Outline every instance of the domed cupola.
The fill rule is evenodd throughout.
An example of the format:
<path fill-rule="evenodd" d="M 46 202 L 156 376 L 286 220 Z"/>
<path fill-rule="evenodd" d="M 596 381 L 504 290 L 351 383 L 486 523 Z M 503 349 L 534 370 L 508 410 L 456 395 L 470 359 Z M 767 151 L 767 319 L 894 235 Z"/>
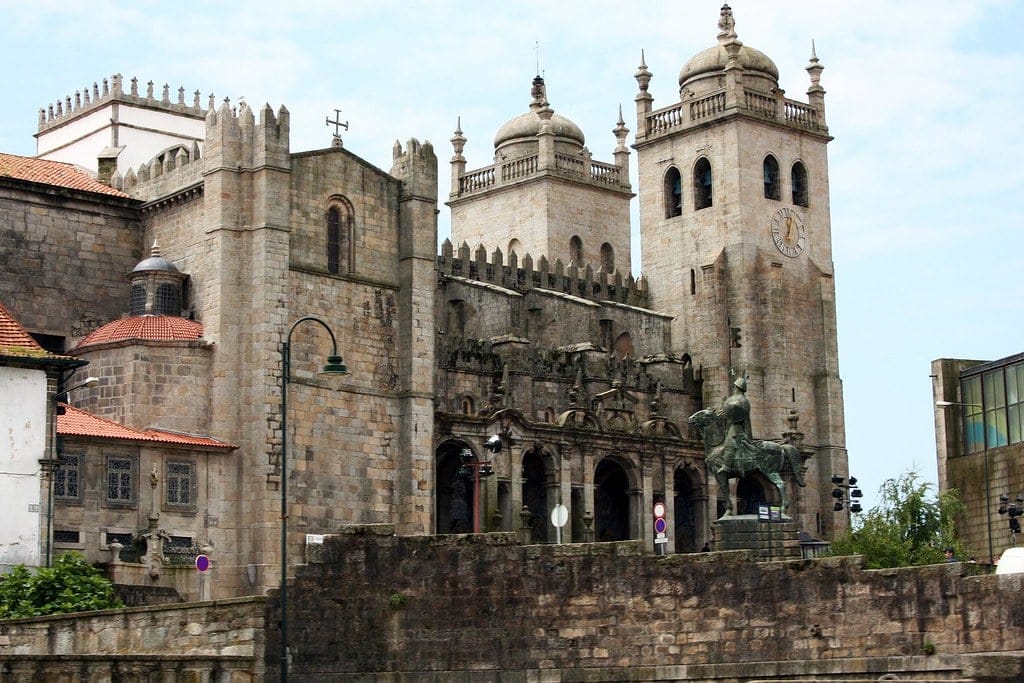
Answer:
<path fill-rule="evenodd" d="M 151 315 L 162 315 L 178 317 L 182 315 L 184 282 L 187 278 L 173 263 L 161 256 L 159 246 L 154 242 L 150 256 L 137 264 L 128 276 L 131 283 L 130 316 Z"/>
<path fill-rule="evenodd" d="M 585 145 L 585 138 L 583 132 L 574 122 L 563 116 L 553 112 L 547 100 L 545 83 L 541 76 L 536 76 L 532 81 L 530 111 L 513 118 L 501 127 L 494 137 L 495 157 L 516 158 L 537 153 L 538 145 L 537 136 L 540 131 L 545 118 L 549 118 L 551 131 L 554 135 L 554 139 L 556 151 L 561 154 L 579 154 Z"/>
<path fill-rule="evenodd" d="M 730 65 L 730 48 L 736 51 L 736 67 L 742 68 L 744 86 L 768 93 L 778 88 L 779 71 L 774 62 L 761 51 L 745 45 L 738 40 L 732 10 L 728 4 L 724 4 L 721 9 L 719 23 L 718 44 L 703 51 L 694 56 L 684 65 L 679 74 L 680 95 L 684 97 L 688 94 L 699 96 L 724 87 L 725 68 Z"/>

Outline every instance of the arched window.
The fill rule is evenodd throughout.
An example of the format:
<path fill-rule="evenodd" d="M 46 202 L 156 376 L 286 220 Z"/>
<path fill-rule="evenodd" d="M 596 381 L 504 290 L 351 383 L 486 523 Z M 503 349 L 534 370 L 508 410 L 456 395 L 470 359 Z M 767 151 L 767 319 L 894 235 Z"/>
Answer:
<path fill-rule="evenodd" d="M 614 248 L 608 243 L 606 242 L 601 245 L 600 256 L 601 254 L 601 268 L 607 273 L 612 273 L 615 269 L 615 261 Z"/>
<path fill-rule="evenodd" d="M 573 236 L 570 240 L 569 249 L 570 247 L 570 261 L 575 263 L 578 267 L 582 265 L 583 257 L 583 249 L 582 240 L 577 236 Z"/>
<path fill-rule="evenodd" d="M 516 238 L 509 240 L 507 256 L 511 255 L 514 251 L 518 257 L 522 256 L 521 249 L 522 251 L 521 242 Z"/>
<path fill-rule="evenodd" d="M 694 166 L 693 176 L 694 184 L 694 206 L 695 210 L 703 209 L 712 206 L 713 200 L 713 186 L 712 171 L 710 163 L 706 158 L 700 158 Z"/>
<path fill-rule="evenodd" d="M 793 164 L 791 176 L 792 190 L 792 203 L 800 206 L 809 207 L 808 181 L 806 167 L 799 161 Z"/>
<path fill-rule="evenodd" d="M 146 311 L 146 307 L 147 291 L 144 285 L 140 284 L 132 284 L 130 291 L 130 314 L 133 316 L 143 315 Z"/>
<path fill-rule="evenodd" d="M 670 166 L 665 175 L 664 182 L 665 217 L 671 218 L 682 215 L 682 196 L 681 175 L 676 167 Z"/>
<path fill-rule="evenodd" d="M 326 222 L 326 251 L 327 271 L 332 274 L 345 274 L 353 272 L 353 255 L 352 251 L 353 237 L 353 213 L 350 205 L 344 198 L 333 198 L 327 211 Z"/>
<path fill-rule="evenodd" d="M 770 154 L 764 158 L 763 167 L 764 197 L 773 200 L 780 200 L 781 196 L 780 189 L 779 166 L 775 157 Z"/>

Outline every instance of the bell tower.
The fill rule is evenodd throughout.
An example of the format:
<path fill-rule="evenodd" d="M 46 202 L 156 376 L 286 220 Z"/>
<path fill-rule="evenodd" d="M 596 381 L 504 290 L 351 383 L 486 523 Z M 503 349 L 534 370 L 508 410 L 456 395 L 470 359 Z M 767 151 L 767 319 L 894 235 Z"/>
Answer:
<path fill-rule="evenodd" d="M 806 103 L 788 98 L 779 86 L 779 70 L 767 55 L 739 41 L 731 7 L 722 5 L 717 44 L 693 56 L 679 72 L 679 101 L 656 110 L 648 87 L 653 77 L 643 58 L 635 76 L 638 83 L 636 136 L 643 271 L 650 284 L 652 307 L 673 315 L 672 344 L 675 353 L 688 353 L 703 370 L 705 406 L 720 406 L 735 376 L 746 376 L 753 410 L 751 421 L 755 438 L 799 440 L 815 454 L 807 462 L 807 487 L 789 512 L 805 529 L 831 538 L 837 528 L 846 528 L 846 517 L 832 512 L 830 479 L 833 472 L 848 474 L 841 381 L 839 377 L 826 146 L 831 139 L 825 121 L 824 90 L 820 84 L 821 67 L 812 47 Z"/>

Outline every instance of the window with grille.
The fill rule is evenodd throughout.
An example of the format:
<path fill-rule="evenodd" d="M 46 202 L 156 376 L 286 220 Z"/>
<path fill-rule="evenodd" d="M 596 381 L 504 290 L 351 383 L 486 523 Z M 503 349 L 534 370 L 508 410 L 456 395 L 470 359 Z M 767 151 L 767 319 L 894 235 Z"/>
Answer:
<path fill-rule="evenodd" d="M 185 462 L 166 462 L 166 502 L 168 506 L 191 507 L 195 505 L 195 467 L 193 463 Z"/>
<path fill-rule="evenodd" d="M 119 456 L 107 456 L 106 460 L 105 483 L 105 502 L 112 505 L 133 505 L 136 501 L 136 490 L 135 492 L 137 465 L 135 459 L 131 457 Z"/>
<path fill-rule="evenodd" d="M 181 290 L 178 285 L 171 283 L 164 283 L 157 286 L 154 310 L 154 314 L 161 315 L 180 316 L 182 309 L 182 303 Z"/>
<path fill-rule="evenodd" d="M 82 456 L 78 454 L 63 454 L 59 460 L 59 465 L 54 474 L 54 495 L 56 500 L 63 502 L 76 502 L 81 500 L 81 464 Z"/>
<path fill-rule="evenodd" d="M 146 311 L 146 304 L 147 292 L 145 286 L 141 284 L 135 284 L 131 286 L 130 295 L 130 314 L 133 316 L 143 315 Z"/>

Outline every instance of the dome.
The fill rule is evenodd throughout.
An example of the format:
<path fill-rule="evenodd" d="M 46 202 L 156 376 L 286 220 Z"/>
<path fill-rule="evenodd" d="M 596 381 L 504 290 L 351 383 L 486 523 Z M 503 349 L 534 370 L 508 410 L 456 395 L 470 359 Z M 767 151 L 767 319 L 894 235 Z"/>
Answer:
<path fill-rule="evenodd" d="M 131 340 L 146 341 L 193 341 L 203 338 L 203 324 L 180 317 L 160 315 L 144 315 L 124 318 L 108 323 L 89 334 L 78 344 L 77 348 L 99 344 Z"/>
<path fill-rule="evenodd" d="M 686 63 L 679 74 L 678 81 L 681 87 L 688 81 L 700 75 L 722 71 L 728 62 L 728 54 L 725 47 L 720 44 L 711 47 L 697 54 Z M 744 70 L 758 72 L 768 76 L 776 82 L 779 77 L 778 68 L 772 60 L 762 52 L 754 48 L 745 45 L 739 48 L 738 61 Z"/>
<path fill-rule="evenodd" d="M 501 127 L 495 136 L 494 141 L 495 148 L 508 141 L 523 138 L 535 138 L 540 131 L 542 120 L 536 112 L 532 111 L 520 115 L 509 121 Z M 550 119 L 552 131 L 556 137 L 567 138 L 583 146 L 585 142 L 584 134 L 578 126 L 566 117 L 554 113 Z"/>
<path fill-rule="evenodd" d="M 151 255 L 138 263 L 131 272 L 136 273 L 156 271 L 166 271 L 175 273 L 179 272 L 177 267 L 170 261 L 162 257 L 160 251 L 158 244 L 154 242 L 151 249 Z"/>
<path fill-rule="evenodd" d="M 501 127 L 494 138 L 494 145 L 496 149 L 502 145 L 511 141 L 535 140 L 540 131 L 543 120 L 540 114 L 542 110 L 551 111 L 548 104 L 544 79 L 538 75 L 532 80 L 530 111 L 513 118 Z M 557 113 L 551 113 L 550 123 L 552 132 L 556 138 L 566 139 L 576 143 L 581 147 L 585 145 L 585 138 L 581 129 L 569 119 Z"/>

